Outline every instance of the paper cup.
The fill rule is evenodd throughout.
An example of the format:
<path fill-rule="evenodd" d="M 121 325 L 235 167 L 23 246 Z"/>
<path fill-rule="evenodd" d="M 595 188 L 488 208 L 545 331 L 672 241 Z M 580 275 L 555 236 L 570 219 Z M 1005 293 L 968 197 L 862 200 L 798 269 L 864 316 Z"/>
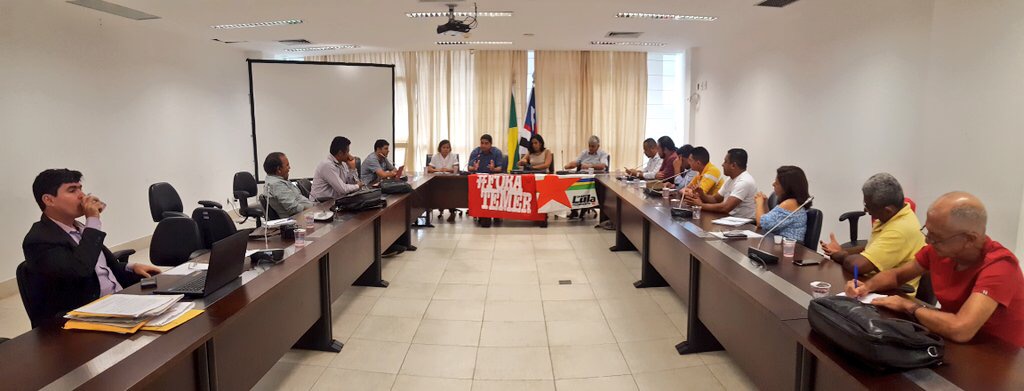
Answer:
<path fill-rule="evenodd" d="M 813 298 L 819 298 L 828 296 L 830 294 L 831 284 L 827 282 L 819 281 L 815 281 L 810 284 Z"/>

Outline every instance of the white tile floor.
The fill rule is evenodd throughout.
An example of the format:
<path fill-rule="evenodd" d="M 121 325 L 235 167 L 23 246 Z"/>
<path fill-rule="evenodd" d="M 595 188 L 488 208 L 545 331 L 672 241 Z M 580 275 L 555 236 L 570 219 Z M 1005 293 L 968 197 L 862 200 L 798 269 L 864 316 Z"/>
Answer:
<path fill-rule="evenodd" d="M 594 229 L 594 220 L 580 221 L 553 220 L 547 230 L 517 221 L 486 229 L 475 227 L 469 219 L 459 219 L 453 224 L 435 221 L 436 228 L 414 230 L 420 250 L 384 260 L 384 277 L 391 282 L 390 288 L 351 287 L 332 307 L 334 337 L 346 345 L 339 354 L 296 350 L 288 352 L 254 389 L 265 390 L 632 390 L 752 390 L 757 388 L 723 351 L 680 357 L 673 348 L 686 334 L 686 308 L 670 288 L 636 289 L 630 284 L 640 275 L 640 258 L 637 252 L 613 253 L 606 250 L 613 243 L 613 232 Z M 19 297 L 0 299 L 0 336 L 15 336 L 29 329 Z M 573 285 L 557 285 L 563 279 L 572 279 Z"/>

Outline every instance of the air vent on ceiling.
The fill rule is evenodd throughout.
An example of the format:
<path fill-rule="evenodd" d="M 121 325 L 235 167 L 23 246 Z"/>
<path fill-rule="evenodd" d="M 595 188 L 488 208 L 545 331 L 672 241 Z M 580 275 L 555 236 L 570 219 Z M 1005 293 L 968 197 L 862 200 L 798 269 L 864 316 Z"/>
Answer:
<path fill-rule="evenodd" d="M 305 39 L 289 39 L 285 40 L 280 40 L 277 42 L 287 45 L 307 45 L 311 44 L 311 42 Z"/>
<path fill-rule="evenodd" d="M 605 37 L 610 38 L 638 38 L 643 34 L 640 32 L 621 32 L 611 31 L 606 34 Z"/>
<path fill-rule="evenodd" d="M 95 10 L 135 20 L 144 20 L 159 19 L 160 17 L 120 5 L 101 0 L 68 0 L 67 3 L 81 6 Z"/>
<path fill-rule="evenodd" d="M 215 38 L 211 40 L 226 44 L 234 44 L 241 43 L 245 43 L 248 41 L 228 41 Z"/>
<path fill-rule="evenodd" d="M 771 7 L 775 7 L 779 8 L 784 7 L 788 5 L 797 1 L 798 0 L 766 0 L 756 5 L 758 6 Z"/>

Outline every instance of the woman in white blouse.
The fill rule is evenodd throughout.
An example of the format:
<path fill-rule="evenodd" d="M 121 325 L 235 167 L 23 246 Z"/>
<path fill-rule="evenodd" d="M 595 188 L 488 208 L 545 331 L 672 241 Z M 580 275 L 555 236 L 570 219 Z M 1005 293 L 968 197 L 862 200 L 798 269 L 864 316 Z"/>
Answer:
<path fill-rule="evenodd" d="M 449 140 L 442 140 L 439 144 L 437 153 L 432 156 L 427 166 L 427 173 L 459 173 L 459 164 L 457 155 L 451 153 L 452 149 Z M 450 208 L 449 213 L 448 222 L 454 222 L 456 210 Z M 443 210 L 439 212 L 438 218 L 443 217 Z"/>

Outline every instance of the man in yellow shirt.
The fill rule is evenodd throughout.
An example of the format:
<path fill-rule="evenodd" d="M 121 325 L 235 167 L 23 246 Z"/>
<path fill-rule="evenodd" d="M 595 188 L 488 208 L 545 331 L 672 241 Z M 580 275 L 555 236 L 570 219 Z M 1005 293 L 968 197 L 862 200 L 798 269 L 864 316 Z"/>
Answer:
<path fill-rule="evenodd" d="M 707 149 L 703 147 L 697 147 L 692 150 L 689 160 L 690 169 L 700 173 L 690 183 L 687 187 L 699 195 L 714 196 L 718 194 L 719 189 L 723 186 L 724 182 L 720 168 L 710 162 L 710 155 Z"/>
<path fill-rule="evenodd" d="M 925 245 L 924 236 L 921 232 L 921 225 L 910 205 L 905 203 L 902 187 L 892 175 L 885 173 L 879 173 L 869 178 L 862 187 L 865 209 L 875 220 L 867 246 L 843 249 L 837 241 L 834 233 L 830 234 L 830 243 L 821 242 L 824 252 L 834 261 L 843 265 L 844 269 L 852 271 L 856 267 L 861 275 L 893 269 L 915 261 L 915 256 Z M 919 278 L 915 278 L 908 283 L 917 289 Z"/>

